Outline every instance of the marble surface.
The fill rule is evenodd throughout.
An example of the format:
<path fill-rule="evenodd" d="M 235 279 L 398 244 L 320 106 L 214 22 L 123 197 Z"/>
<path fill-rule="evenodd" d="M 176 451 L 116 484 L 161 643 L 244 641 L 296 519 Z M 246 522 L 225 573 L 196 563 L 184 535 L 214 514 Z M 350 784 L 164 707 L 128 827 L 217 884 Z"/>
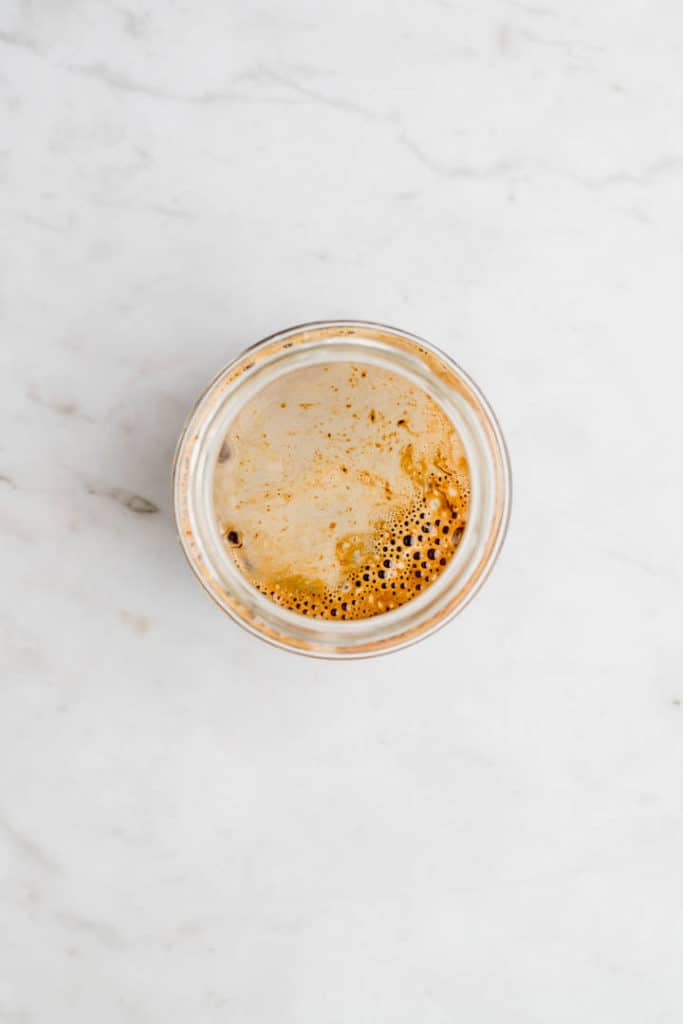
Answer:
<path fill-rule="evenodd" d="M 4 0 L 0 12 L 0 381 L 1 681 L 0 702 L 0 1023 L 7 1024 L 153 1022 L 472 1024 L 678 1024 L 683 1018 L 683 719 L 680 466 L 683 293 L 683 8 L 676 0 L 629 4 L 612 0 L 426 0 L 422 4 L 185 0 Z M 197 587 L 176 546 L 169 503 L 169 468 L 176 436 L 198 390 L 241 347 L 293 322 L 346 316 L 382 320 L 422 334 L 451 352 L 480 384 L 496 408 L 510 443 L 516 491 L 510 536 L 491 581 L 458 620 L 431 640 L 394 657 L 355 664 L 320 664 L 272 650 L 228 622 Z"/>

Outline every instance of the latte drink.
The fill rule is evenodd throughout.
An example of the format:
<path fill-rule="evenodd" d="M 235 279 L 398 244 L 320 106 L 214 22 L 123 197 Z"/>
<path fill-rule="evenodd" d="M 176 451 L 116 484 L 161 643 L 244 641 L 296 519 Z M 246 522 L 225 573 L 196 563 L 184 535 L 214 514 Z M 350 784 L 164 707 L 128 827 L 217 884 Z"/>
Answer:
<path fill-rule="evenodd" d="M 240 573 L 269 600 L 310 619 L 343 620 L 367 619 L 395 609 L 422 594 L 447 568 L 467 528 L 471 476 L 462 440 L 446 413 L 426 391 L 399 372 L 361 361 L 336 361 L 296 369 L 271 381 L 246 402 L 228 427 L 217 456 L 213 480 L 213 510 L 220 537 Z"/>

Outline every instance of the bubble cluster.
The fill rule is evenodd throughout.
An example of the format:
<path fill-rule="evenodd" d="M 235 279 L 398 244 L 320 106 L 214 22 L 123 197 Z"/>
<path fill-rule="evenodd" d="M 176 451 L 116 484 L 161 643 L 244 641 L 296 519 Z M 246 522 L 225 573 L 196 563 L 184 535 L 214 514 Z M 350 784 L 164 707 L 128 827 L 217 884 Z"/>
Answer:
<path fill-rule="evenodd" d="M 279 605 L 312 618 L 342 621 L 369 618 L 398 607 L 418 596 L 444 571 L 460 544 L 465 529 L 469 494 L 466 486 L 454 487 L 448 477 L 436 476 L 410 506 L 392 514 L 377 524 L 372 536 L 341 538 L 336 547 L 343 575 L 340 584 L 333 588 L 299 577 L 276 581 L 252 580 L 261 592 Z"/>

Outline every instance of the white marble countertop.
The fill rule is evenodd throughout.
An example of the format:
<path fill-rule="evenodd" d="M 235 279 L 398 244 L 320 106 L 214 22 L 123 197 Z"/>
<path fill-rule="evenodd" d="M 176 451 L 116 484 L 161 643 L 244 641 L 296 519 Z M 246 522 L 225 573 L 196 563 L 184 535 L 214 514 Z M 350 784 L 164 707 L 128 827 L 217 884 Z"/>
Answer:
<path fill-rule="evenodd" d="M 211 1024 L 448 1024 L 679 1024 L 683 1017 L 683 704 L 681 575 L 683 303 L 683 9 L 679 2 L 425 0 L 424 4 L 141 0 L 4 0 L 0 14 L 1 354 L 0 524 L 2 551 L 0 738 L 0 1023 L 5 1024 Z M 270 649 L 229 623 L 197 587 L 176 546 L 170 510 L 169 467 L 176 436 L 198 391 L 232 354 L 270 332 L 306 319 L 373 318 L 415 331 L 443 346 L 474 376 L 496 408 L 510 443 L 516 492 L 510 536 L 491 581 L 461 617 L 432 639 L 395 657 L 353 664 L 316 663 Z"/>

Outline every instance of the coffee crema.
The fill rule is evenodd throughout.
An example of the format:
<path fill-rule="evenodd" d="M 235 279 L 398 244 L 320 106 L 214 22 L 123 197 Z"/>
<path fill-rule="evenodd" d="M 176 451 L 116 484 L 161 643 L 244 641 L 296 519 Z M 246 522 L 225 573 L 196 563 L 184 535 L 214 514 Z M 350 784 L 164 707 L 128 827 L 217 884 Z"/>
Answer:
<path fill-rule="evenodd" d="M 444 571 L 460 542 L 467 523 L 471 479 L 463 444 L 450 419 L 425 391 L 400 374 L 369 363 L 329 362 L 295 370 L 268 384 L 243 406 L 226 433 L 215 468 L 213 488 L 214 511 L 220 534 L 239 571 L 265 595 L 278 604 L 308 617 L 340 620 L 365 619 L 396 608 L 419 595 Z"/>

